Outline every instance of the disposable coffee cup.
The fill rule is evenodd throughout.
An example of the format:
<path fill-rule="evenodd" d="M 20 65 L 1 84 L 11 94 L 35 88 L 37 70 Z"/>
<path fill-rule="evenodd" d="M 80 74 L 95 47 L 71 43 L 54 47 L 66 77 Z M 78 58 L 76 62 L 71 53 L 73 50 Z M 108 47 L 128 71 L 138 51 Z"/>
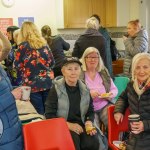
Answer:
<path fill-rule="evenodd" d="M 29 100 L 30 99 L 31 87 L 27 86 L 21 86 L 22 92 L 22 98 L 20 99 L 27 101 L 25 100 Z"/>
<path fill-rule="evenodd" d="M 128 116 L 128 120 L 131 122 L 139 122 L 140 120 L 140 115 L 138 114 L 133 114 Z"/>

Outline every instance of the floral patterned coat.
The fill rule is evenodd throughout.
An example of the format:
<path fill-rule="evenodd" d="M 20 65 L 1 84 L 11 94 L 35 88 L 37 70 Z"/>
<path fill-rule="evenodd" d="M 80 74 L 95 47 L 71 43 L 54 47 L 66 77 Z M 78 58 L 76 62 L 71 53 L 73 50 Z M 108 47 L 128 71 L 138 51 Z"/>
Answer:
<path fill-rule="evenodd" d="M 31 48 L 28 42 L 24 42 L 20 44 L 18 50 L 16 51 L 16 55 L 14 63 L 15 67 L 15 68 L 20 69 L 18 70 L 22 72 L 22 85 L 30 86 L 31 88 L 32 93 L 46 90 L 51 88 L 53 76 L 54 76 L 53 73 L 52 69 L 54 65 L 54 59 L 52 54 L 51 51 L 48 46 L 44 46 L 39 49 Z"/>

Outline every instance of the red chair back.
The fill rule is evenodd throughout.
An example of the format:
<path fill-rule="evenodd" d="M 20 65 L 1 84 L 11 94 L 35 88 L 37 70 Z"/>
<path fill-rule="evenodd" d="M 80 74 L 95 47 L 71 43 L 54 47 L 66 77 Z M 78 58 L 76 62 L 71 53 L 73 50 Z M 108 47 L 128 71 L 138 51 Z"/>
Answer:
<path fill-rule="evenodd" d="M 124 132 L 129 130 L 128 121 L 128 115 L 130 114 L 129 109 L 128 107 L 125 113 L 123 121 L 117 125 L 117 124 L 114 118 L 114 110 L 115 106 L 110 106 L 108 109 L 108 143 L 109 147 L 113 150 L 119 150 L 113 143 L 113 141 L 119 140 L 119 136 L 120 132 Z"/>
<path fill-rule="evenodd" d="M 25 150 L 75 150 L 74 143 L 73 143 L 71 135 L 66 122 L 65 119 L 61 118 L 56 118 L 52 119 L 44 120 L 27 124 L 26 123 L 23 127 L 24 140 Z"/>

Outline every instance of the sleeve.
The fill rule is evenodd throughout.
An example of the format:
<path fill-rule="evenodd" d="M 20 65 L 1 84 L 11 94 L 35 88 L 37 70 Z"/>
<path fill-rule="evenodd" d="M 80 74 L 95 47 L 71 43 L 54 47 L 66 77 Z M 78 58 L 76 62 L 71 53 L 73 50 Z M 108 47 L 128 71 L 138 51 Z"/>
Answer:
<path fill-rule="evenodd" d="M 47 98 L 45 104 L 45 115 L 46 119 L 55 118 L 57 118 L 57 114 L 58 104 L 58 99 L 56 91 L 54 85 L 50 90 Z"/>
<path fill-rule="evenodd" d="M 48 54 L 49 53 L 50 66 L 50 68 L 54 68 L 55 64 L 55 62 L 51 49 L 48 47 L 47 47 L 49 50 Z"/>
<path fill-rule="evenodd" d="M 115 104 L 115 108 L 114 113 L 120 112 L 120 113 L 124 114 L 127 107 L 129 106 L 128 101 L 128 94 L 127 96 L 128 90 L 128 85 L 126 89 L 126 90 L 122 92 L 122 93 L 119 97 Z"/>
<path fill-rule="evenodd" d="M 74 45 L 73 52 L 72 51 L 72 56 L 75 57 L 80 58 L 80 51 L 79 53 L 80 49 L 78 44 L 78 40 L 77 40 Z"/>
<path fill-rule="evenodd" d="M 112 79 L 111 80 L 111 84 L 110 91 L 113 95 L 112 94 L 111 98 L 115 98 L 117 96 L 118 92 L 118 90 L 114 83 Z"/>
<path fill-rule="evenodd" d="M 62 42 L 63 48 L 63 50 L 69 50 L 70 46 L 70 44 L 66 42 L 63 38 L 60 37 Z"/>
<path fill-rule="evenodd" d="M 138 36 L 134 39 L 130 38 L 128 38 L 124 41 L 125 47 L 128 52 L 131 56 L 134 56 L 138 53 L 142 52 L 146 52 L 148 45 L 148 39 L 144 36 Z"/>
<path fill-rule="evenodd" d="M 109 63 L 108 65 L 107 60 L 106 51 L 107 53 L 106 48 L 106 44 L 107 46 L 105 38 L 102 38 L 103 42 L 102 41 L 103 45 L 102 43 L 102 49 L 100 50 L 100 54 L 103 60 L 104 64 L 106 67 L 106 68 L 110 68 L 108 67 Z"/>
<path fill-rule="evenodd" d="M 90 101 L 88 110 L 86 115 L 85 116 L 85 122 L 89 120 L 93 122 L 94 122 L 94 114 L 93 101 L 90 95 Z"/>
<path fill-rule="evenodd" d="M 16 51 L 14 63 L 14 67 L 20 70 L 21 71 L 23 67 L 24 63 L 24 58 L 26 57 L 26 53 L 25 52 L 27 48 L 27 47 L 24 46 L 24 44 L 20 44 L 18 47 L 18 50 Z"/>
<path fill-rule="evenodd" d="M 150 131 L 150 120 L 143 120 L 144 127 L 144 131 Z"/>

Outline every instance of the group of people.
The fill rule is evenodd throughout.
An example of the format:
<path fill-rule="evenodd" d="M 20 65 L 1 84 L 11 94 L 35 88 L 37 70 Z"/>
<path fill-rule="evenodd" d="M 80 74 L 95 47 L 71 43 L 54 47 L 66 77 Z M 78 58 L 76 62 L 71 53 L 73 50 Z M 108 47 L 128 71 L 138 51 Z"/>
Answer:
<path fill-rule="evenodd" d="M 21 80 L 18 85 L 25 85 L 31 87 L 30 101 L 39 114 L 44 114 L 46 119 L 60 117 L 65 118 L 73 140 L 76 150 L 107 150 L 108 146 L 104 139 L 105 135 L 103 135 L 99 128 L 99 121 L 103 122 L 107 129 L 108 126 L 107 109 L 110 105 L 114 105 L 113 100 L 116 97 L 118 90 L 113 81 L 112 76 L 112 66 L 110 54 L 111 54 L 109 47 L 108 49 L 109 35 L 106 39 L 106 32 L 104 28 L 100 26 L 100 18 L 96 15 L 92 15 L 86 22 L 87 30 L 76 40 L 73 51 L 72 57 L 65 57 L 63 50 L 69 50 L 70 45 L 65 40 L 59 36 L 52 36 L 51 30 L 49 26 L 43 26 L 41 30 L 42 35 L 34 23 L 30 22 L 24 22 L 19 30 L 16 42 L 13 41 L 13 45 L 16 43 L 16 47 L 12 49 L 12 42 L 13 38 L 8 40 L 0 30 L 0 61 L 7 61 L 9 52 L 13 52 L 13 63 L 11 64 L 17 71 L 20 74 Z M 128 75 L 132 77 L 126 89 L 121 95 L 115 104 L 114 118 L 118 124 L 122 121 L 124 112 L 127 107 L 129 107 L 131 114 L 139 114 L 141 120 L 130 124 L 132 132 L 128 141 L 127 142 L 127 150 L 141 150 L 139 149 L 149 150 L 149 142 L 150 138 L 149 134 L 150 128 L 149 100 L 150 88 L 150 54 L 142 52 L 148 52 L 148 38 L 146 32 L 142 29 L 138 20 L 128 22 L 128 37 L 123 37 L 126 49 L 127 56 L 125 59 L 125 64 L 126 66 L 130 56 L 129 64 L 133 65 L 128 67 Z M 23 140 L 21 128 L 21 123 L 18 117 L 15 100 L 21 98 L 21 88 L 13 88 L 4 70 L 0 67 L 0 97 L 0 124 L 0 148 L 4 149 L 23 150 Z M 129 67 L 132 73 L 130 75 Z"/>

